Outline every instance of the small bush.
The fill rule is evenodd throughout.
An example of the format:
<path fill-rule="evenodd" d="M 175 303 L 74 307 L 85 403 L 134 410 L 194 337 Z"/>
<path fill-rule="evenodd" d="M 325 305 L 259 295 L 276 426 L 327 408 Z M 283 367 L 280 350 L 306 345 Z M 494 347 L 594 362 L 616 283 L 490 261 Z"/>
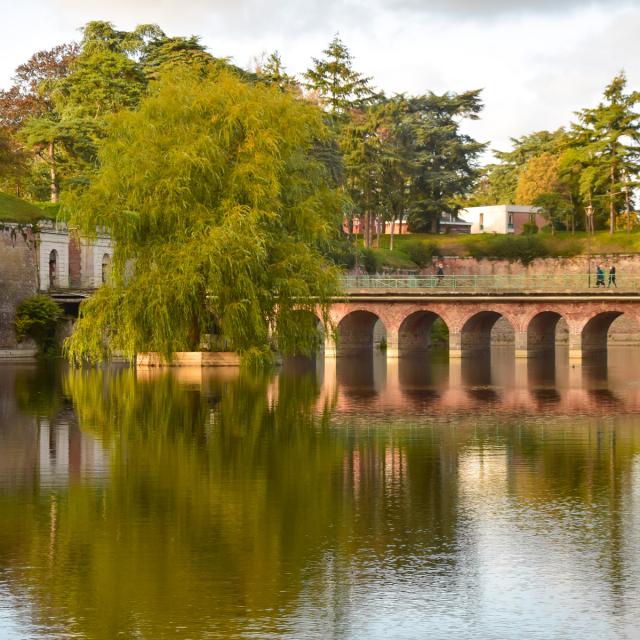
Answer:
<path fill-rule="evenodd" d="M 533 235 L 537 234 L 539 230 L 537 224 L 534 222 L 528 222 L 523 225 L 523 235 Z"/>
<path fill-rule="evenodd" d="M 402 249 L 415 264 L 422 268 L 430 264 L 433 260 L 434 256 L 439 255 L 437 245 L 434 243 L 417 240 L 409 240 L 402 245 Z"/>
<path fill-rule="evenodd" d="M 536 235 L 523 235 L 517 236 L 495 235 L 468 242 L 468 251 L 472 257 L 479 260 L 491 258 L 507 260 L 511 262 L 520 261 L 523 265 L 527 265 L 537 258 L 549 257 L 549 251 L 543 239 Z"/>
<path fill-rule="evenodd" d="M 29 338 L 33 339 L 42 355 L 53 355 L 56 350 L 56 330 L 58 322 L 63 314 L 59 305 L 46 295 L 36 295 L 21 302 L 16 311 L 15 328 L 17 338 L 19 342 Z"/>
<path fill-rule="evenodd" d="M 377 252 L 369 248 L 363 248 L 360 252 L 360 258 L 362 266 L 368 274 L 372 275 L 377 273 L 380 271 L 382 264 L 382 256 Z"/>

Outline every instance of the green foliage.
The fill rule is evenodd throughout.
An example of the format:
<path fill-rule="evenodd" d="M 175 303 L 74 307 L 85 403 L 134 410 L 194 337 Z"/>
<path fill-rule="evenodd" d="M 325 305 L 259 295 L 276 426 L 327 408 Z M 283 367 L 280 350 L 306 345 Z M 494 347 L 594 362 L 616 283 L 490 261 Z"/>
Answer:
<path fill-rule="evenodd" d="M 477 259 L 501 259 L 513 262 L 519 261 L 524 265 L 529 265 L 534 259 L 549 257 L 549 251 L 543 240 L 538 235 L 523 235 L 519 236 L 505 235 L 486 236 L 476 237 L 475 241 L 470 241 L 467 246 L 470 255 Z"/>
<path fill-rule="evenodd" d="M 402 248 L 403 250 L 411 260 L 421 268 L 426 266 L 432 263 L 434 256 L 440 255 L 437 245 L 432 242 L 427 242 L 415 239 L 404 243 Z"/>
<path fill-rule="evenodd" d="M 627 81 L 625 74 L 620 72 L 604 90 L 604 99 L 597 107 L 583 110 L 578 113 L 578 123 L 573 126 L 572 148 L 575 152 L 574 158 L 581 166 L 582 171 L 579 180 L 579 191 L 583 202 L 592 204 L 596 209 L 596 215 L 605 221 L 608 216 L 610 233 L 615 232 L 617 212 L 630 209 L 633 189 L 638 185 L 638 174 L 640 170 L 640 112 L 636 109 L 640 103 L 640 91 L 625 92 Z"/>
<path fill-rule="evenodd" d="M 380 253 L 370 248 L 364 248 L 360 249 L 360 262 L 366 273 L 372 275 L 380 272 L 382 266 L 383 260 Z"/>
<path fill-rule="evenodd" d="M 36 295 L 21 302 L 17 307 L 15 323 L 16 336 L 19 342 L 28 339 L 33 339 L 42 355 L 50 355 L 54 353 L 56 348 L 56 341 L 55 337 L 57 324 L 62 315 L 61 307 L 46 295 Z"/>
<path fill-rule="evenodd" d="M 523 235 L 528 236 L 534 235 L 538 233 L 539 229 L 536 223 L 532 221 L 529 221 L 523 225 Z"/>
<path fill-rule="evenodd" d="M 475 192 L 468 201 L 468 206 L 499 204 L 525 204 L 516 201 L 516 193 L 521 173 L 525 170 L 529 161 L 545 154 L 557 154 L 566 144 L 566 132 L 561 128 L 554 132 L 540 131 L 516 138 L 511 139 L 513 149 L 509 151 L 503 151 L 493 150 L 498 162 L 487 166 Z"/>
<path fill-rule="evenodd" d="M 323 53 L 325 57 L 321 59 L 313 58 L 313 66 L 304 74 L 307 88 L 316 93 L 321 103 L 335 120 L 347 120 L 351 109 L 360 109 L 375 100 L 376 94 L 371 85 L 371 79 L 364 76 L 353 69 L 351 53 L 336 34 Z"/>
<path fill-rule="evenodd" d="M 135 112 L 123 111 L 108 119 L 108 130 L 99 152 L 100 169 L 85 192 L 67 197 L 66 208 L 72 223 L 89 235 L 99 226 L 110 233 L 115 245 L 110 281 L 81 306 L 80 317 L 65 349 L 74 363 L 103 361 L 116 349 L 131 358 L 139 351 L 171 352 L 196 349 L 201 336 L 213 323 L 248 360 L 264 357 L 272 339 L 283 353 L 309 353 L 315 345 L 315 328 L 296 322 L 299 310 L 318 311 L 325 317 L 332 296 L 337 292 L 337 270 L 321 254 L 341 220 L 343 198 L 330 186 L 327 168 L 313 156 L 314 145 L 331 137 L 320 110 L 274 88 L 244 83 L 229 72 L 202 76 L 185 72 L 161 80 Z"/>

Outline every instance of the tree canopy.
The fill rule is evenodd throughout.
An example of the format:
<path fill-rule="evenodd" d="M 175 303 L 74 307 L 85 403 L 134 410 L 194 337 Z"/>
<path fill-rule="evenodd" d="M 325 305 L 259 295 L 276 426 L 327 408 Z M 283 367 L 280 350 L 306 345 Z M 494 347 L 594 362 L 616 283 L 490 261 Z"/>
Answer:
<path fill-rule="evenodd" d="M 100 361 L 116 349 L 130 357 L 142 350 L 169 352 L 196 349 L 203 334 L 219 330 L 244 357 L 264 359 L 272 343 L 285 353 L 310 352 L 317 338 L 315 320 L 310 312 L 326 313 L 331 296 L 337 291 L 337 271 L 321 253 L 340 220 L 343 199 L 329 184 L 327 167 L 313 154 L 317 142 L 331 138 L 320 110 L 272 87 L 247 84 L 226 70 L 204 76 L 187 72 L 160 80 L 136 111 L 122 111 L 108 118 L 105 137 L 99 150 L 99 169 L 86 190 L 65 200 L 73 224 L 89 235 L 99 226 L 109 233 L 116 244 L 110 281 L 82 305 L 80 318 L 66 348 L 72 361 Z"/>

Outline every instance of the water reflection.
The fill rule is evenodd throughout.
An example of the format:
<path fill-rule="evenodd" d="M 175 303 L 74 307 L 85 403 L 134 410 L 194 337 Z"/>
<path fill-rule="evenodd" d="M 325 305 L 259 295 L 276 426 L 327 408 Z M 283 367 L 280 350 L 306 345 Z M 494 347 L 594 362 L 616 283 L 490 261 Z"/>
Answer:
<path fill-rule="evenodd" d="M 640 380 L 627 354 L 611 354 L 605 376 L 598 361 L 574 367 L 561 358 L 515 361 L 512 352 L 495 350 L 489 359 L 449 361 L 442 354 L 391 361 L 376 353 L 370 359 L 286 362 L 278 375 L 252 376 L 233 370 L 134 371 L 127 368 L 83 371 L 0 367 L 0 637 L 289 638 L 441 638 L 562 638 L 620 638 L 640 635 L 640 422 L 638 416 Z"/>

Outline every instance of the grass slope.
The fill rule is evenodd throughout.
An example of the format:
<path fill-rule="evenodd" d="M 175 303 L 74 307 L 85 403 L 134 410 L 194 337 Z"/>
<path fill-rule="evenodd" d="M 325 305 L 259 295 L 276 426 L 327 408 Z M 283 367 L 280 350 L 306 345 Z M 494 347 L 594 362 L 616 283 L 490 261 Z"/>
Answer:
<path fill-rule="evenodd" d="M 417 269 L 417 265 L 410 260 L 409 251 L 404 251 L 407 243 L 423 242 L 433 246 L 436 253 L 442 256 L 481 257 L 513 260 L 520 250 L 520 245 L 527 242 L 523 236 L 509 236 L 489 234 L 460 235 L 403 234 L 395 236 L 393 253 L 389 249 L 389 236 L 380 236 L 380 248 L 373 249 L 381 256 L 383 266 L 389 268 L 412 268 Z M 588 254 L 599 255 L 633 254 L 640 253 L 640 232 L 617 232 L 612 235 L 605 231 L 598 231 L 590 239 L 585 232 L 558 232 L 554 235 L 547 233 L 540 233 L 530 237 L 541 257 L 569 257 Z"/>
<path fill-rule="evenodd" d="M 57 212 L 57 207 L 44 202 L 42 207 L 34 205 L 14 196 L 0 192 L 0 221 L 20 223 L 24 224 L 35 223 L 39 220 L 46 219 L 55 219 Z"/>

